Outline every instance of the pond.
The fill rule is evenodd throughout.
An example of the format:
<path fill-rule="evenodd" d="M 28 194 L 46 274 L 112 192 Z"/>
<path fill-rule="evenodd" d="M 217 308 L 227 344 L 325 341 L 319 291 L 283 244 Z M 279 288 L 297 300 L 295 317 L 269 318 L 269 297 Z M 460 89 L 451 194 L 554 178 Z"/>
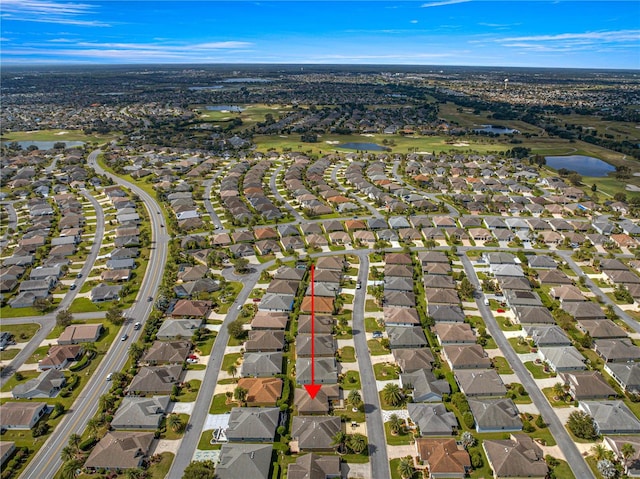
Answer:
<path fill-rule="evenodd" d="M 609 172 L 615 171 L 615 167 L 612 165 L 597 158 L 581 155 L 570 155 L 568 156 L 546 156 L 545 158 L 547 166 L 557 170 L 563 168 L 574 171 L 584 176 L 593 177 L 603 177 L 607 176 Z"/>
<path fill-rule="evenodd" d="M 389 149 L 388 147 L 376 144 L 377 143 L 366 143 L 351 142 L 335 145 L 339 148 L 346 149 L 350 149 L 360 151 L 388 151 Z"/>
<path fill-rule="evenodd" d="M 214 106 L 206 106 L 205 109 L 209 111 L 224 111 L 237 112 L 241 112 L 245 109 L 237 106 L 223 105 L 216 105 Z"/>
<path fill-rule="evenodd" d="M 502 134 L 506 134 L 519 133 L 519 130 L 509 128 L 501 126 L 486 125 L 482 125 L 482 128 L 478 128 L 473 130 L 475 132 L 481 133 Z"/>
<path fill-rule="evenodd" d="M 29 146 L 34 145 L 40 150 L 47 150 L 52 149 L 56 143 L 65 143 L 65 148 L 79 147 L 85 145 L 85 142 L 79 141 L 67 141 L 58 140 L 54 141 L 21 141 L 15 142 L 24 149 L 27 149 Z M 10 143 L 9 141 L 5 143 Z"/>

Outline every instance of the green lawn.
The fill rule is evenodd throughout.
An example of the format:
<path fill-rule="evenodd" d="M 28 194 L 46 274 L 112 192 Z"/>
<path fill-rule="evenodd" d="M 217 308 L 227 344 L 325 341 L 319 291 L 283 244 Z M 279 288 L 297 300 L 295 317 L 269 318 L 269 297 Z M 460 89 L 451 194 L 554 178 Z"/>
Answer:
<path fill-rule="evenodd" d="M 74 313 L 78 313 L 106 311 L 112 307 L 114 303 L 112 302 L 102 303 L 102 305 L 98 305 L 94 303 L 88 298 L 76 298 L 72 303 L 69 308 L 69 312 Z"/>
<path fill-rule="evenodd" d="M 525 367 L 530 371 L 534 379 L 545 379 L 551 377 L 555 377 L 555 374 L 551 372 L 545 373 L 542 365 L 538 365 L 531 361 L 529 361 L 524 363 Z"/>
<path fill-rule="evenodd" d="M 507 317 L 501 316 L 494 317 L 498 323 L 500 327 L 503 331 L 517 331 L 522 329 L 521 325 L 516 323 L 512 323 Z"/>
<path fill-rule="evenodd" d="M 365 323 L 365 331 L 367 332 L 371 332 L 379 330 L 383 330 L 384 326 L 381 326 L 375 318 L 371 317 L 367 317 L 364 319 Z"/>
<path fill-rule="evenodd" d="M 45 358 L 50 347 L 50 346 L 46 345 L 44 346 L 39 346 L 35 351 L 25 362 L 29 364 L 34 364 Z"/>
<path fill-rule="evenodd" d="M 566 461 L 560 459 L 556 459 L 559 461 L 559 465 L 554 468 L 555 476 L 556 478 L 569 479 L 576 479 L 571 469 Z"/>
<path fill-rule="evenodd" d="M 221 444 L 211 444 L 213 430 L 205 430 L 202 434 L 198 443 L 197 449 L 204 450 L 216 450 L 221 448 Z"/>
<path fill-rule="evenodd" d="M 347 390 L 356 389 L 361 389 L 360 374 L 356 371 L 348 371 L 344 374 L 344 378 L 341 384 L 342 388 Z"/>
<path fill-rule="evenodd" d="M 36 323 L 31 323 L 11 325 L 3 324 L 0 323 L 0 332 L 7 332 L 12 334 L 16 343 L 27 342 L 31 339 L 40 328 L 40 325 Z M 5 317 L 1 313 L 0 317 Z"/>
<path fill-rule="evenodd" d="M 373 365 L 376 380 L 381 381 L 394 380 L 399 378 L 398 367 L 387 363 L 378 363 Z"/>
<path fill-rule="evenodd" d="M 202 356 L 206 356 L 210 355 L 215 340 L 217 336 L 217 332 L 211 331 L 199 341 L 196 344 L 196 349 L 200 354 Z"/>
<path fill-rule="evenodd" d="M 107 135 L 95 134 L 87 135 L 81 130 L 71 130 L 49 129 L 44 130 L 30 131 L 22 131 L 10 132 L 2 136 L 2 141 L 79 141 L 105 143 L 110 140 L 116 138 L 117 134 L 111 133 Z"/>
<path fill-rule="evenodd" d="M 195 401 L 202 382 L 202 381 L 195 379 L 191 379 L 193 380 L 188 381 L 191 386 L 191 392 L 185 387 L 182 388 L 180 393 L 177 397 L 179 402 L 191 402 Z"/>
<path fill-rule="evenodd" d="M 3 351 L 0 351 L 0 361 L 6 361 L 13 360 L 15 357 L 20 351 L 20 349 L 14 349 L 16 348 L 12 349 L 8 349 Z"/>
<path fill-rule="evenodd" d="M 217 394 L 213 397 L 209 413 L 212 414 L 223 414 L 231 411 L 232 408 L 238 404 L 234 403 L 226 404 L 226 398 L 225 394 Z"/>
<path fill-rule="evenodd" d="M 174 458 L 174 454 L 169 452 L 164 452 L 160 454 L 160 461 L 152 464 L 149 468 L 147 472 L 149 473 L 150 479 L 162 479 L 166 478 Z"/>
<path fill-rule="evenodd" d="M 543 388 L 541 390 L 548 400 L 552 407 L 569 407 L 573 405 L 573 401 L 569 400 L 568 402 L 564 400 L 560 399 L 556 399 L 556 395 L 553 391 L 553 387 L 549 387 Z"/>
<path fill-rule="evenodd" d="M 32 307 L 20 308 L 13 308 L 8 305 L 0 308 L 0 317 L 3 318 L 29 317 L 32 316 L 42 316 L 43 314 Z"/>
<path fill-rule="evenodd" d="M 371 355 L 382 355 L 389 354 L 390 350 L 386 348 L 381 344 L 379 340 L 375 339 L 371 339 L 367 341 L 368 348 Z"/>
<path fill-rule="evenodd" d="M 241 353 L 232 353 L 225 355 L 223 358 L 221 369 L 222 371 L 226 371 L 231 365 L 235 365 L 237 366 L 242 355 Z"/>
<path fill-rule="evenodd" d="M 163 418 L 161 425 L 161 429 L 165 429 L 165 431 L 160 435 L 160 439 L 173 440 L 180 439 L 184 435 L 184 431 L 182 432 L 175 432 L 169 428 L 166 427 L 166 418 Z M 187 414 L 180 413 L 179 416 L 185 426 L 188 424 L 190 416 Z"/>
<path fill-rule="evenodd" d="M 513 371 L 510 366 L 507 360 L 504 357 L 498 356 L 492 359 L 493 367 L 497 369 L 498 374 L 513 374 Z"/>
<path fill-rule="evenodd" d="M 409 445 L 413 443 L 414 439 L 413 433 L 407 431 L 406 429 L 402 431 L 395 435 L 391 433 L 389 424 L 387 421 L 384 425 L 387 443 L 388 444 L 393 446 L 400 445 Z"/>
<path fill-rule="evenodd" d="M 367 299 L 365 303 L 365 312 L 369 313 L 370 312 L 379 312 L 383 310 L 377 305 L 375 301 L 371 299 Z"/>
<path fill-rule="evenodd" d="M 21 384 L 27 381 L 27 380 L 35 378 L 39 376 L 40 372 L 35 370 L 30 370 L 26 371 L 19 372 L 24 378 L 20 380 L 17 379 L 15 374 L 9 379 L 1 389 L 2 392 L 10 392 L 16 385 Z"/>
<path fill-rule="evenodd" d="M 354 347 L 350 346 L 345 346 L 339 350 L 339 357 L 341 362 L 347 363 L 351 363 L 356 362 L 355 354 L 355 350 Z"/>
<path fill-rule="evenodd" d="M 514 350 L 517 354 L 527 354 L 531 352 L 531 348 L 528 342 L 525 340 L 524 344 L 520 342 L 520 338 L 508 338 L 508 342 L 510 343 Z"/>

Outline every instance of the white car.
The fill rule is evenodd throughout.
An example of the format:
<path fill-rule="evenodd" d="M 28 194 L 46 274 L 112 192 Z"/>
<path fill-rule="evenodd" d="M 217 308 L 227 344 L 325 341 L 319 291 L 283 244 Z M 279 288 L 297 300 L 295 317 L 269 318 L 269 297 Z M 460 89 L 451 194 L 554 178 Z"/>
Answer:
<path fill-rule="evenodd" d="M 109 373 L 106 377 L 106 381 L 111 381 L 113 373 Z"/>

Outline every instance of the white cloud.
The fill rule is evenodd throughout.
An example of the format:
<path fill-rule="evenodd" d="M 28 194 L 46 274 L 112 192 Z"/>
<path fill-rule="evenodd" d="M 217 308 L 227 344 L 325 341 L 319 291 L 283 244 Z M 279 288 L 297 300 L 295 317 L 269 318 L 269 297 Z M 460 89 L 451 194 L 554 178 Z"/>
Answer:
<path fill-rule="evenodd" d="M 445 0 L 441 1 L 437 1 L 426 3 L 421 5 L 422 8 L 426 8 L 443 6 L 448 5 L 461 3 L 465 3 L 470 1 L 472 0 Z"/>
<path fill-rule="evenodd" d="M 105 27 L 110 24 L 97 20 L 87 20 L 78 17 L 95 13 L 97 5 L 78 3 L 60 3 L 55 1 L 39 0 L 3 0 L 2 5 L 2 13 L 1 17 L 5 20 L 22 21 L 42 23 L 50 23 L 97 27 Z"/>
<path fill-rule="evenodd" d="M 418 20 L 411 20 L 410 23 L 413 24 L 417 24 L 418 22 Z"/>
<path fill-rule="evenodd" d="M 509 42 L 532 41 L 548 42 L 574 40 L 581 40 L 593 42 L 598 41 L 614 42 L 627 41 L 636 41 L 640 42 L 640 30 L 621 30 L 617 31 L 606 31 L 575 33 L 565 33 L 553 35 L 539 35 L 503 38 L 498 40 L 500 42 Z"/>

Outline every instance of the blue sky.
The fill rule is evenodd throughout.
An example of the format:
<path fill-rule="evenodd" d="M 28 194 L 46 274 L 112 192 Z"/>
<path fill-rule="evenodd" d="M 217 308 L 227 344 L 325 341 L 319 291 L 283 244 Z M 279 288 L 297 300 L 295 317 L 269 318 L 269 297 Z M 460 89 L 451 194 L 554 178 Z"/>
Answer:
<path fill-rule="evenodd" d="M 0 7 L 1 60 L 3 64 L 240 63 L 407 64 L 608 68 L 640 69 L 640 1 L 479 1 L 475 0 L 371 1 L 211 1 L 114 1 L 2 0 Z"/>

